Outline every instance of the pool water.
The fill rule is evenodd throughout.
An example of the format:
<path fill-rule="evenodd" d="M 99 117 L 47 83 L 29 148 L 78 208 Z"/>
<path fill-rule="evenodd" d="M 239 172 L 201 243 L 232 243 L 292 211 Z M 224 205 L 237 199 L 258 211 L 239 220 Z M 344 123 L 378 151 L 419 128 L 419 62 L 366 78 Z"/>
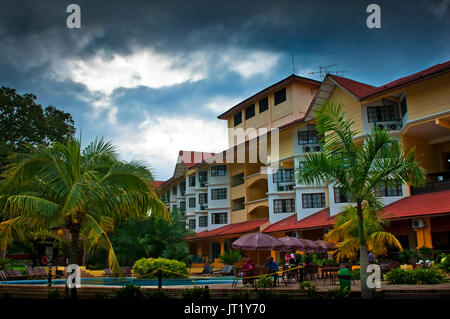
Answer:
<path fill-rule="evenodd" d="M 138 286 L 158 287 L 158 279 L 139 279 L 132 277 L 113 278 L 109 277 L 99 277 L 97 278 L 81 278 L 81 284 L 85 285 L 118 286 L 122 286 L 131 283 Z M 219 277 L 215 278 L 203 278 L 181 279 L 162 279 L 162 286 L 174 286 L 181 285 L 185 286 L 190 285 L 204 285 L 225 284 L 229 284 L 233 283 L 234 277 Z M 0 284 L 8 284 L 31 285 L 47 285 L 49 280 L 16 280 L 14 281 L 1 281 Z M 65 279 L 53 279 L 51 284 L 58 285 L 65 285 Z"/>

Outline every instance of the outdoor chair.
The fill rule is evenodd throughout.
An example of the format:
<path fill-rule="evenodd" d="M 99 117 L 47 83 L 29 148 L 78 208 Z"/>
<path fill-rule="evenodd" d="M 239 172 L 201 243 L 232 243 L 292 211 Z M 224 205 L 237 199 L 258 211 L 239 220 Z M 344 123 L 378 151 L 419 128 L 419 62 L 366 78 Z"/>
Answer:
<path fill-rule="evenodd" d="M 0 278 L 2 281 L 6 281 L 7 280 L 7 276 L 2 269 L 0 272 Z"/>
<path fill-rule="evenodd" d="M 324 286 L 327 282 L 328 281 L 330 285 L 336 285 L 337 283 L 339 268 L 340 267 L 325 267 L 323 268 L 322 269 L 322 278 L 324 281 Z"/>
<path fill-rule="evenodd" d="M 105 268 L 104 271 L 105 274 L 103 275 L 108 276 L 112 276 L 112 273 L 110 269 L 109 268 Z"/>
<path fill-rule="evenodd" d="M 47 271 L 43 268 L 40 267 L 36 267 L 34 268 L 39 277 L 43 279 L 48 277 Z"/>
<path fill-rule="evenodd" d="M 41 273 L 36 269 L 38 268 L 27 267 L 27 273 L 29 278 L 36 279 L 41 279 L 43 277 Z"/>
<path fill-rule="evenodd" d="M 126 267 L 121 267 L 121 272 L 124 273 L 122 274 L 126 276 L 130 276 L 132 275 L 131 268 L 128 266 L 124 266 Z"/>
<path fill-rule="evenodd" d="M 200 273 L 195 273 L 192 275 L 203 275 L 212 274 L 213 272 L 214 266 L 206 264 L 205 264 L 202 272 Z"/>
<path fill-rule="evenodd" d="M 232 265 L 224 265 L 220 271 L 216 271 L 212 273 L 215 275 L 223 275 L 221 276 L 231 275 L 233 274 L 233 270 L 234 266 Z"/>
<path fill-rule="evenodd" d="M 307 281 L 311 281 L 315 282 L 316 280 L 317 272 L 318 270 L 316 266 L 314 266 L 308 265 L 310 266 L 305 266 L 304 273 L 304 280 Z"/>
<path fill-rule="evenodd" d="M 244 277 L 246 277 L 243 272 L 238 272 L 237 268 L 235 267 L 232 268 L 232 269 L 234 276 L 232 287 L 236 287 L 239 280 L 242 280 L 242 285 L 245 286 L 246 284 L 250 284 L 253 288 L 255 285 L 255 279 L 257 278 L 252 278 L 244 279 Z M 256 275 L 254 274 L 250 275 L 247 276 L 248 277 L 252 277 Z"/>

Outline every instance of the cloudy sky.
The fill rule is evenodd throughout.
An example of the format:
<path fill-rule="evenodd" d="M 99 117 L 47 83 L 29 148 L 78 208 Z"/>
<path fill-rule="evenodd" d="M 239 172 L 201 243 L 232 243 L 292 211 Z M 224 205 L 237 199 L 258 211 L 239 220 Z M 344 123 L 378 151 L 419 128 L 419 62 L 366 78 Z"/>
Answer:
<path fill-rule="evenodd" d="M 291 54 L 295 56 L 295 74 L 318 79 L 309 73 L 317 70 L 319 65 L 339 64 L 335 69 L 349 71 L 341 75 L 373 85 L 379 85 L 450 59 L 450 0 L 419 1 L 326 1 L 322 0 L 306 1 L 244 1 L 183 1 L 175 0 L 111 1 L 43 1 L 1 0 L 0 19 L 0 85 L 16 88 L 21 93 L 35 93 L 41 105 L 53 104 L 73 115 L 78 131 L 82 127 L 84 144 L 98 136 L 105 136 L 117 146 L 123 158 L 145 160 L 153 169 L 157 179 L 168 179 L 172 174 L 178 150 L 219 151 L 226 146 L 226 125 L 217 116 L 243 99 L 292 74 Z M 369 29 L 366 25 L 366 8 L 372 2 L 381 6 L 381 29 Z M 81 6 L 81 29 L 66 28 L 66 8 L 71 2 Z"/>

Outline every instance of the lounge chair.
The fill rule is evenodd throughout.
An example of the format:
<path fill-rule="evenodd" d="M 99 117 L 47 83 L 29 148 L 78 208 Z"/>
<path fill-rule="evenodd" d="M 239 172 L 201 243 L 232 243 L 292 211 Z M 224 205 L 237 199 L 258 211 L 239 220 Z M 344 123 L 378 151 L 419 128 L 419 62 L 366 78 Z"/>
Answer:
<path fill-rule="evenodd" d="M 201 275 L 212 274 L 213 272 L 213 270 L 214 266 L 206 264 L 205 264 L 202 272 L 200 273 L 195 273 L 192 275 Z"/>
<path fill-rule="evenodd" d="M 220 275 L 224 276 L 227 275 L 232 275 L 233 273 L 233 265 L 224 265 L 222 269 L 220 271 L 216 271 L 212 273 L 215 275 Z"/>
<path fill-rule="evenodd" d="M 2 281 L 6 281 L 7 279 L 7 275 L 2 269 L 0 272 L 0 278 Z"/>
<path fill-rule="evenodd" d="M 127 276 L 131 276 L 132 275 L 131 268 L 128 266 L 124 266 L 126 267 L 121 267 L 121 270 L 123 274 Z"/>
<path fill-rule="evenodd" d="M 105 276 L 112 276 L 112 273 L 110 269 L 109 268 L 105 268 L 104 270 L 105 274 Z"/>

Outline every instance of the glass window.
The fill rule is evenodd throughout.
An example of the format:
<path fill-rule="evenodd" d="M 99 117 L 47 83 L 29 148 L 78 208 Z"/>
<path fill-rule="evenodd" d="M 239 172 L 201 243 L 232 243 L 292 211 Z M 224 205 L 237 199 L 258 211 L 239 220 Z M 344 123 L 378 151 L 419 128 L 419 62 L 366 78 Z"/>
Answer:
<path fill-rule="evenodd" d="M 187 202 L 183 201 L 181 202 L 180 203 L 180 209 L 183 213 L 186 209 L 186 203 Z"/>
<path fill-rule="evenodd" d="M 234 126 L 236 126 L 240 124 L 241 122 L 242 124 L 242 112 L 240 112 L 234 115 Z"/>
<path fill-rule="evenodd" d="M 212 213 L 211 216 L 211 223 L 214 224 L 227 224 L 227 213 Z"/>
<path fill-rule="evenodd" d="M 219 200 L 226 199 L 227 197 L 227 189 L 225 188 L 221 188 L 219 189 L 212 189 L 211 192 L 211 200 Z"/>
<path fill-rule="evenodd" d="M 255 116 L 255 104 L 253 104 L 249 106 L 245 109 L 245 118 L 248 119 L 254 116 Z"/>
<path fill-rule="evenodd" d="M 382 197 L 398 196 L 402 196 L 402 186 L 400 182 L 398 181 L 393 181 L 388 183 L 384 183 L 378 186 L 375 190 L 376 195 Z"/>
<path fill-rule="evenodd" d="M 176 210 L 177 209 L 177 205 L 172 205 L 172 210 Z"/>
<path fill-rule="evenodd" d="M 170 201 L 170 190 L 167 190 L 166 195 L 166 200 L 169 201 Z"/>
<path fill-rule="evenodd" d="M 382 122 L 397 121 L 399 120 L 398 108 L 397 104 L 391 104 L 393 105 L 389 105 L 375 106 L 367 107 L 368 121 L 370 123 Z"/>
<path fill-rule="evenodd" d="M 335 203 L 346 203 L 350 201 L 351 202 L 353 201 L 350 195 L 346 194 L 346 193 L 341 191 L 339 188 L 335 187 L 334 190 L 334 199 Z"/>
<path fill-rule="evenodd" d="M 227 174 L 227 166 L 225 165 L 216 165 L 211 167 L 211 176 L 226 176 Z"/>
<path fill-rule="evenodd" d="M 307 194 L 302 194 L 302 207 L 305 208 L 321 208 L 325 207 L 325 194 L 323 193 L 311 193 Z"/>
<path fill-rule="evenodd" d="M 175 195 L 177 195 L 177 187 L 175 186 L 173 186 L 172 190 L 172 194 Z"/>
<path fill-rule="evenodd" d="M 204 204 L 208 203 L 207 196 L 209 194 L 205 193 L 201 193 L 203 194 L 199 194 L 199 204 Z"/>
<path fill-rule="evenodd" d="M 203 171 L 199 172 L 199 181 L 202 187 L 203 186 L 207 183 L 208 178 L 207 177 L 207 171 Z"/>
<path fill-rule="evenodd" d="M 269 105 L 268 98 L 269 97 L 267 97 L 263 98 L 263 99 L 259 101 L 259 113 L 263 113 L 264 111 L 268 110 Z"/>
<path fill-rule="evenodd" d="M 194 219 L 189 219 L 189 229 L 195 229 L 196 227 L 196 220 Z"/>
<path fill-rule="evenodd" d="M 273 181 L 274 183 L 287 182 L 294 182 L 294 169 L 278 169 L 276 173 L 274 174 L 273 175 Z"/>
<path fill-rule="evenodd" d="M 196 181 L 196 180 L 195 176 L 190 176 L 189 179 L 189 186 L 191 187 L 195 187 Z"/>
<path fill-rule="evenodd" d="M 196 202 L 195 197 L 193 198 L 189 198 L 189 208 L 194 208 L 196 206 Z"/>
<path fill-rule="evenodd" d="M 199 227 L 207 227 L 208 225 L 208 217 L 206 216 L 199 216 Z"/>
<path fill-rule="evenodd" d="M 316 131 L 298 131 L 298 143 L 299 145 L 312 144 L 319 144 L 319 136 L 318 136 Z"/>
<path fill-rule="evenodd" d="M 182 196 L 185 194 L 186 184 L 184 180 L 181 184 L 180 182 L 180 192 Z"/>
<path fill-rule="evenodd" d="M 274 202 L 274 213 L 284 213 L 295 212 L 295 199 L 275 199 Z"/>
<path fill-rule="evenodd" d="M 404 117 L 408 110 L 407 107 L 407 103 L 406 98 L 405 96 L 402 100 L 400 106 L 401 104 L 401 113 L 402 117 Z"/>
<path fill-rule="evenodd" d="M 274 95 L 275 103 L 273 104 L 277 105 L 285 101 L 286 101 L 286 88 L 284 88 L 280 90 L 276 92 L 275 93 Z"/>

